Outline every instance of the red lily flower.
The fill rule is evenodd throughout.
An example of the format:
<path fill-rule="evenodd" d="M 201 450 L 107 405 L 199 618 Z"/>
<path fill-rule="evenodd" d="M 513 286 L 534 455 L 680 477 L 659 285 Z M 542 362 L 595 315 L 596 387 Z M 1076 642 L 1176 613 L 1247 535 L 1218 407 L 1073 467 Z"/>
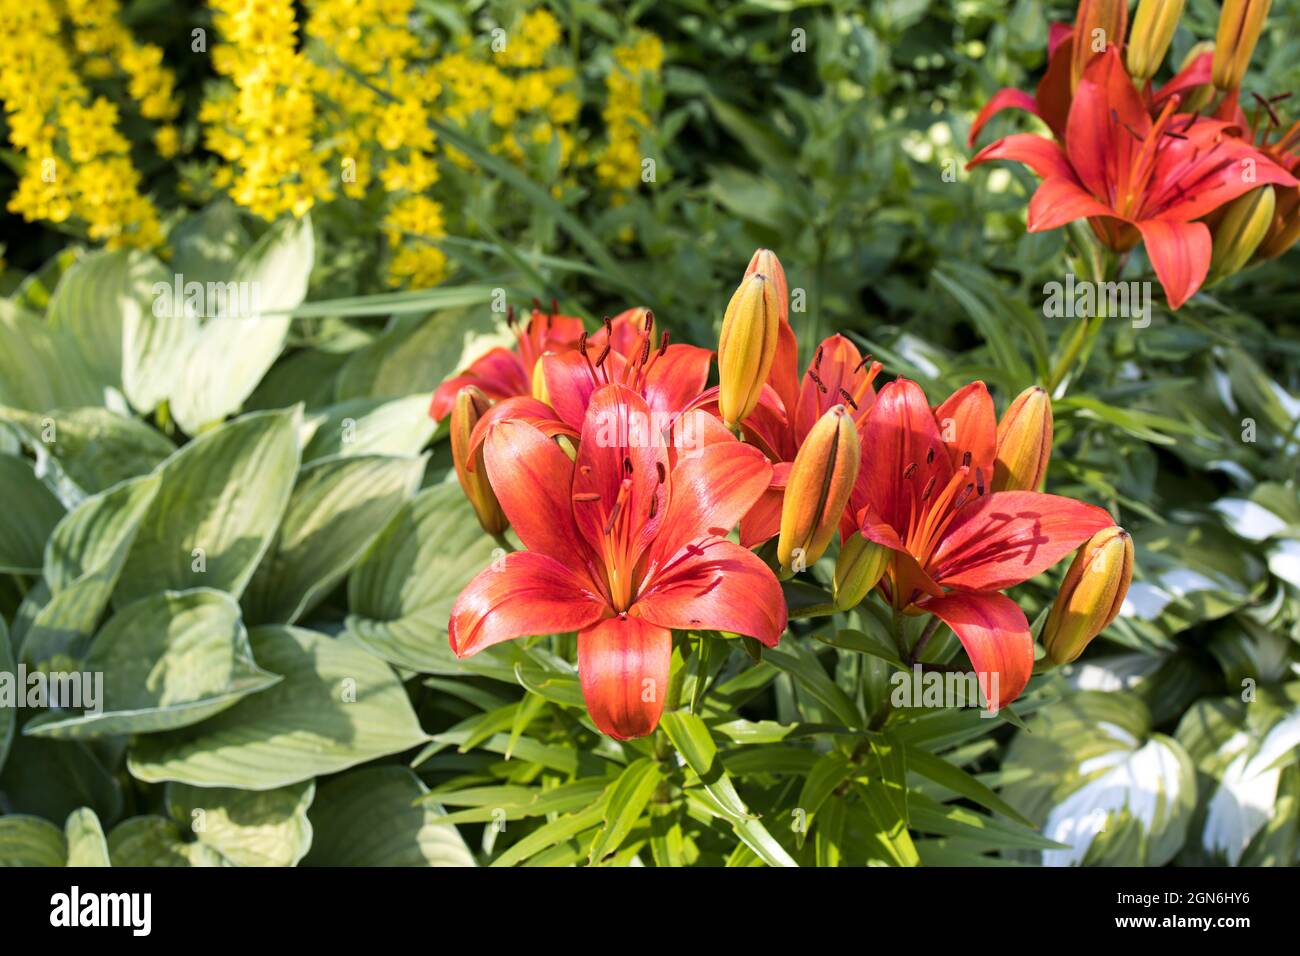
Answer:
<path fill-rule="evenodd" d="M 967 144 L 973 148 L 982 129 L 993 116 L 1007 109 L 1021 109 L 1044 121 L 1059 141 L 1066 141 L 1067 121 L 1072 100 L 1071 87 L 1074 27 L 1070 24 L 1054 23 L 1049 25 L 1048 52 L 1048 66 L 1033 95 L 1014 88 L 1005 88 L 995 93 L 984 106 L 971 126 Z M 1141 96 L 1148 111 L 1155 116 L 1173 95 L 1185 95 L 1189 90 L 1210 84 L 1212 80 L 1213 51 L 1198 55 L 1163 86 L 1154 91 L 1149 82 L 1143 85 Z"/>
<path fill-rule="evenodd" d="M 930 612 L 948 624 L 959 638 L 978 674 L 997 675 L 997 709 L 1020 695 L 1033 669 L 1033 643 L 1024 614 L 1014 602 L 999 592 L 1041 573 L 1113 521 L 1104 509 L 1060 496 L 1024 491 L 987 493 L 996 451 L 996 421 L 992 401 L 982 382 L 971 383 L 932 411 L 919 385 L 900 378 L 884 386 L 862 428 L 862 463 L 854 499 L 860 504 L 854 518 L 863 536 L 895 552 L 880 587 L 896 609 L 910 613 Z"/>
<path fill-rule="evenodd" d="M 1232 123 L 1176 113 L 1179 97 L 1168 99 L 1155 121 L 1149 116 L 1114 47 L 1089 63 L 1070 106 L 1064 147 L 1034 134 L 1015 134 L 991 144 L 970 160 L 971 167 L 997 158 L 1023 161 L 1044 179 L 1029 204 L 1028 231 L 1048 231 L 1085 217 L 1100 240 L 1113 250 L 1126 253 L 1141 240 L 1172 309 L 1176 309 L 1201 287 L 1210 266 L 1212 244 L 1208 226 L 1197 220 L 1252 188 L 1269 183 L 1296 186 L 1294 177 L 1235 134 Z"/>
<path fill-rule="evenodd" d="M 438 422 L 449 414 L 458 391 L 465 385 L 474 385 L 489 399 L 496 401 L 516 396 L 532 396 L 534 367 L 544 352 L 571 350 L 585 331 L 580 318 L 558 314 L 553 302 L 550 312 L 545 314 L 537 307 L 533 308 L 526 324 L 516 325 L 513 308 L 509 309 L 507 321 L 516 338 L 516 348 L 494 347 L 478 358 L 463 372 L 443 382 L 435 391 L 430 407 L 430 416 Z"/>
<path fill-rule="evenodd" d="M 670 343 L 666 331 L 655 341 L 653 314 L 642 307 L 621 313 L 592 335 L 583 337 L 575 350 L 544 356 L 542 368 L 548 400 L 560 420 L 576 430 L 581 430 L 592 394 L 605 384 L 621 384 L 642 396 L 657 419 L 667 426 L 704 391 L 713 352 L 695 346 Z"/>
<path fill-rule="evenodd" d="M 784 491 L 791 464 L 809 432 L 825 412 L 836 405 L 845 405 L 859 424 L 871 409 L 876 397 L 873 382 L 883 367 L 879 363 L 863 357 L 855 345 L 842 335 L 834 334 L 822 342 L 798 386 L 796 399 L 788 411 L 774 387 L 765 388 L 758 405 L 742 425 L 748 440 L 760 447 L 774 464 L 772 485 L 741 522 L 740 534 L 742 546 L 753 547 L 775 536 L 779 530 Z"/>
<path fill-rule="evenodd" d="M 759 451 L 729 438 L 679 456 L 674 467 L 665 445 L 647 429 L 651 409 L 644 398 L 622 384 L 605 385 L 591 396 L 575 463 L 536 427 L 522 421 L 499 420 L 484 438 L 484 463 L 494 492 L 525 548 L 477 575 L 457 598 L 450 615 L 449 638 L 453 652 L 464 657 L 500 642 L 523 636 L 578 631 L 578 671 L 589 712 L 600 731 L 621 740 L 647 735 L 658 725 L 668 684 L 672 630 L 719 630 L 752 636 L 773 647 L 786 626 L 786 607 L 779 584 L 764 562 L 724 537 L 767 486 L 772 468 Z"/>

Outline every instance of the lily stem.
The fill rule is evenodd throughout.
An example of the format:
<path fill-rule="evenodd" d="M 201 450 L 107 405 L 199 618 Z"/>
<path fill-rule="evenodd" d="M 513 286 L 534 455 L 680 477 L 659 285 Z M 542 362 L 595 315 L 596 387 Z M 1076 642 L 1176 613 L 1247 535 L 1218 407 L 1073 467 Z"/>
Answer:
<path fill-rule="evenodd" d="M 790 620 L 829 616 L 833 614 L 837 611 L 833 603 L 822 603 L 795 610 L 791 610 L 787 615 Z"/>
<path fill-rule="evenodd" d="M 942 622 L 937 616 L 932 616 L 909 654 L 908 659 L 909 664 L 914 665 L 918 662 L 928 643 L 937 631 Z"/>
<path fill-rule="evenodd" d="M 497 545 L 504 550 L 507 554 L 515 552 L 517 550 L 513 545 L 506 537 L 503 532 L 492 536 Z"/>

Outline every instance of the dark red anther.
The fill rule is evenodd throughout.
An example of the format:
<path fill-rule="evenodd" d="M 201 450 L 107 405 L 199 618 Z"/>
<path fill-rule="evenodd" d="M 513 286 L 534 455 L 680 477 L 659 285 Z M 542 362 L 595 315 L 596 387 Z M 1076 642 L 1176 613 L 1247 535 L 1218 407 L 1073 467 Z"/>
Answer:
<path fill-rule="evenodd" d="M 904 479 L 910 479 L 915 472 L 918 466 L 917 462 L 912 462 L 904 469 L 903 476 Z"/>
<path fill-rule="evenodd" d="M 838 389 L 840 397 L 856 411 L 860 408 L 847 390 L 842 387 Z"/>
<path fill-rule="evenodd" d="M 630 476 L 633 472 L 633 464 L 629 456 L 625 456 L 623 463 L 625 473 Z"/>
<path fill-rule="evenodd" d="M 649 510 L 649 518 L 654 519 L 657 513 L 658 507 L 658 500 L 657 496 L 652 496 L 651 498 Z"/>
<path fill-rule="evenodd" d="M 1266 99 L 1257 93 L 1253 92 L 1251 94 L 1254 99 L 1269 115 L 1271 125 L 1275 127 L 1281 125 L 1280 121 L 1269 100 Z"/>
<path fill-rule="evenodd" d="M 640 365 L 644 366 L 648 362 L 651 348 L 651 340 L 647 335 L 643 341 L 640 359 Z"/>
<path fill-rule="evenodd" d="M 584 330 L 579 337 L 578 348 L 579 352 L 585 354 L 587 351 L 588 332 Z"/>
<path fill-rule="evenodd" d="M 666 329 L 662 334 L 658 354 L 661 358 L 665 354 L 669 346 L 669 333 Z"/>
<path fill-rule="evenodd" d="M 609 535 L 622 509 L 623 503 L 623 499 L 619 497 L 615 502 L 610 514 L 606 525 L 604 528 L 604 534 Z"/>
<path fill-rule="evenodd" d="M 969 468 L 972 458 L 972 452 L 968 450 L 963 453 L 962 462 L 962 468 Z"/>
<path fill-rule="evenodd" d="M 516 321 L 515 311 L 513 305 L 509 305 L 507 309 L 507 323 L 509 327 L 513 328 Z"/>
<path fill-rule="evenodd" d="M 656 461 L 656 469 L 659 483 L 662 484 L 666 481 L 666 469 L 664 463 L 661 461 Z"/>
<path fill-rule="evenodd" d="M 823 347 L 819 345 L 813 363 L 812 369 L 819 370 L 823 355 Z"/>
<path fill-rule="evenodd" d="M 926 460 L 926 465 L 932 464 L 935 456 L 935 450 L 932 445 L 927 451 Z"/>
<path fill-rule="evenodd" d="M 982 468 L 977 467 L 976 472 L 976 481 L 977 493 L 979 496 L 983 496 L 985 492 L 985 483 Z"/>
<path fill-rule="evenodd" d="M 538 312 L 541 312 L 542 304 L 539 298 L 533 296 L 532 301 L 533 309 Z"/>
<path fill-rule="evenodd" d="M 921 499 L 923 501 L 927 500 L 931 493 L 936 481 L 936 476 L 931 476 L 927 482 L 922 492 Z"/>
<path fill-rule="evenodd" d="M 816 385 L 821 393 L 827 393 L 828 389 L 822 381 L 816 371 L 812 369 L 809 369 L 808 374 L 810 378 Z"/>
<path fill-rule="evenodd" d="M 974 484 L 967 484 L 954 502 L 952 506 L 954 510 L 961 508 L 969 498 L 971 493 L 974 489 Z"/>
<path fill-rule="evenodd" d="M 602 366 L 608 355 L 610 353 L 611 347 L 608 337 L 603 348 L 594 364 L 598 368 Z"/>
<path fill-rule="evenodd" d="M 652 310 L 646 310 L 646 312 L 643 326 L 643 330 L 648 333 L 652 329 L 654 321 L 654 316 Z"/>
<path fill-rule="evenodd" d="M 854 369 L 855 373 L 862 370 L 864 368 L 872 361 L 872 356 L 867 354 Z"/>

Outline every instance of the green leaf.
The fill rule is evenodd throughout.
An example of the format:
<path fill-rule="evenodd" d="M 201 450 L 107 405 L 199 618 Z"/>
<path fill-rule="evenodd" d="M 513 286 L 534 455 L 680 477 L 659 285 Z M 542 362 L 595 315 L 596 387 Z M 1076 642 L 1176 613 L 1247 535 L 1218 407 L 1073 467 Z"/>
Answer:
<path fill-rule="evenodd" d="M 916 746 L 906 748 L 908 769 L 990 810 L 1000 813 L 1025 826 L 1032 827 L 1033 823 L 989 788 L 964 770 L 933 754 Z"/>
<path fill-rule="evenodd" d="M 493 867 L 513 866 L 544 850 L 571 839 L 579 834 L 602 824 L 605 810 L 604 805 L 605 798 L 603 794 L 596 802 L 583 811 L 559 817 L 530 833 L 505 851 L 489 864 Z"/>
<path fill-rule="evenodd" d="M 112 867 L 218 867 L 228 865 L 219 853 L 201 842 L 187 841 L 183 829 L 172 820 L 158 816 L 143 816 L 129 819 L 115 827 L 109 834 L 107 842 Z"/>
<path fill-rule="evenodd" d="M 846 727 L 857 728 L 864 726 L 864 720 L 857 706 L 848 696 L 825 672 L 816 657 L 792 645 L 792 651 L 769 649 L 764 651 L 764 660 L 795 678 L 797 688 L 808 693 Z"/>
<path fill-rule="evenodd" d="M 301 471 L 273 544 L 258 568 L 242 601 L 251 622 L 293 623 L 327 595 L 341 581 L 399 509 L 418 489 L 425 467 L 425 458 L 365 457 L 329 458 L 308 464 Z"/>
<path fill-rule="evenodd" d="M 18 708 L 11 703 L 0 701 L 0 773 L 4 770 L 7 756 L 16 730 L 18 719 Z M 8 629 L 3 617 L 0 615 L 0 674 L 16 674 L 16 663 Z"/>
<path fill-rule="evenodd" d="M 304 857 L 312 843 L 312 826 L 307 817 L 315 792 L 314 780 L 290 786 L 261 792 L 221 788 L 199 788 L 176 783 L 167 784 L 165 799 L 168 810 L 173 819 L 189 828 L 198 841 L 216 851 L 226 860 L 238 866 L 293 867 Z"/>
<path fill-rule="evenodd" d="M 307 462 L 335 455 L 354 456 L 368 454 L 406 456 L 416 456 L 432 439 L 437 426 L 428 413 L 430 398 L 426 392 L 404 398 L 387 401 L 371 399 L 359 399 L 332 405 L 309 417 L 305 427 L 311 434 L 304 447 L 303 460 Z"/>
<path fill-rule="evenodd" d="M 84 500 L 58 523 L 45 547 L 44 580 L 52 595 L 36 613 L 22 643 L 22 659 L 36 665 L 56 662 L 61 654 L 66 661 L 78 661 L 108 602 L 140 525 L 161 483 L 156 474 L 130 480 Z"/>
<path fill-rule="evenodd" d="M 55 825 L 47 820 L 32 816 L 18 815 L 0 816 L 0 867 L 64 867 L 68 858 L 68 846 L 63 832 Z"/>
<path fill-rule="evenodd" d="M 266 790 L 285 786 L 419 746 L 428 739 L 419 726 L 404 689 L 388 666 L 352 642 L 293 627 L 262 627 L 249 632 L 255 659 L 265 668 L 284 677 L 281 682 L 198 725 L 180 730 L 138 738 L 128 756 L 128 767 L 135 778 L 148 782 L 172 780 L 200 786 Z"/>
<path fill-rule="evenodd" d="M 87 407 L 43 412 L 26 412 L 18 409 L 0 408 L 0 419 L 13 423 L 25 434 L 27 444 L 40 456 L 47 455 L 58 463 L 64 473 L 85 495 L 101 492 L 124 480 L 148 473 L 175 451 L 174 445 L 158 431 L 135 419 L 103 408 Z"/>
<path fill-rule="evenodd" d="M 23 310 L 9 300 L 0 298 L 0 404 L 36 412 L 44 412 L 51 409 L 103 404 L 104 396 L 83 356 L 66 334 L 49 326 L 39 317 Z"/>
<path fill-rule="evenodd" d="M 819 809 L 838 787 L 853 776 L 857 769 L 844 754 L 833 751 L 820 757 L 806 777 L 795 806 L 803 812 L 802 826 L 797 829 L 799 846 L 803 843 Z"/>
<path fill-rule="evenodd" d="M 162 484 L 138 533 L 113 598 L 118 607 L 163 589 L 181 590 L 207 586 L 240 596 L 272 539 L 288 503 L 298 466 L 297 426 L 301 411 L 295 410 L 253 413 L 216 428 L 191 442 L 160 466 Z"/>
<path fill-rule="evenodd" d="M 0 453 L 0 487 L 5 490 L 5 505 L 0 510 L 0 573 L 40 574 L 41 555 L 46 540 L 64 513 L 63 505 L 36 475 L 32 466 L 26 459 Z"/>
<path fill-rule="evenodd" d="M 465 585 L 492 561 L 498 545 L 483 532 L 458 485 L 452 482 L 425 489 L 399 511 L 350 577 L 348 630 L 376 654 L 400 666 L 431 673 L 457 674 L 461 668 L 448 647 L 447 626 L 451 606 Z"/>
<path fill-rule="evenodd" d="M 25 734 L 58 738 L 80 738 L 152 733 L 196 724 L 236 704 L 240 699 L 274 685 L 280 678 L 259 668 L 253 658 L 236 602 L 224 593 L 206 588 L 183 592 L 162 592 L 126 606 L 109 620 L 92 641 L 83 666 L 86 672 L 103 676 L 102 698 L 83 714 L 54 711 L 31 720 L 24 729 Z"/>
<path fill-rule="evenodd" d="M 67 845 L 67 866 L 72 867 L 107 867 L 111 865 L 109 852 L 103 829 L 95 812 L 89 808 L 80 808 L 68 816 L 64 829 Z"/>
<path fill-rule="evenodd" d="M 228 316 L 210 315 L 190 339 L 181 377 L 175 382 L 170 404 L 173 417 L 181 428 L 193 436 L 205 426 L 238 411 L 282 351 L 291 320 L 285 313 L 299 305 L 305 296 L 315 254 L 311 219 L 308 215 L 300 219 L 290 217 L 277 221 L 240 260 L 231 273 L 236 302 L 249 292 L 256 310 L 247 315 L 238 309 Z"/>
<path fill-rule="evenodd" d="M 616 852 L 638 821 L 663 778 L 662 769 L 657 762 L 649 758 L 641 758 L 630 764 L 610 789 L 608 799 L 605 803 L 604 825 L 593 842 L 589 852 L 589 861 L 597 863 Z"/>
<path fill-rule="evenodd" d="M 421 799 L 428 791 L 416 775 L 403 767 L 383 766 L 356 770 L 325 783 L 309 814 L 316 834 L 305 865 L 328 866 L 400 866 L 469 867 L 477 864 L 455 827 L 437 824 L 443 813 L 437 803 Z"/>
<path fill-rule="evenodd" d="M 69 814 L 83 807 L 90 807 L 101 819 L 112 822 L 122 813 L 123 797 L 120 785 L 98 754 L 81 741 L 50 741 L 17 733 L 12 741 L 9 757 L 0 776 L 0 805 L 15 813 L 37 815 L 59 824 L 65 822 Z"/>

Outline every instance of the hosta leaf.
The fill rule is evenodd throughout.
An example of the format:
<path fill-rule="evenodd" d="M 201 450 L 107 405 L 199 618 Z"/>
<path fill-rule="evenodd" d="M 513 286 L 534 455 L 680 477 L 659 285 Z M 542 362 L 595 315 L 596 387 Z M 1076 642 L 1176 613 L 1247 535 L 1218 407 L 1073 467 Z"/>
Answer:
<path fill-rule="evenodd" d="M 115 614 L 93 638 L 83 666 L 87 672 L 103 675 L 103 696 L 95 713 L 52 712 L 31 720 L 24 733 L 59 738 L 81 738 L 157 732 L 196 724 L 236 704 L 241 698 L 272 686 L 279 678 L 259 668 L 252 655 L 237 603 L 227 595 L 207 588 L 183 592 L 162 592 L 129 605 Z"/>
<path fill-rule="evenodd" d="M 84 494 L 93 494 L 107 489 L 123 480 L 148 473 L 175 451 L 173 444 L 159 432 L 139 420 L 102 408 L 86 407 L 45 412 L 26 412 L 18 409 L 0 408 L 0 419 L 9 421 L 23 430 L 31 447 L 52 457 Z"/>
<path fill-rule="evenodd" d="M 38 817 L 22 815 L 0 816 L 0 867 L 63 867 L 67 864 L 68 848 L 64 833 L 54 823 Z"/>
<path fill-rule="evenodd" d="M 326 866 L 408 866 L 463 867 L 476 865 L 474 858 L 454 826 L 436 824 L 443 811 L 437 804 L 420 798 L 428 791 L 416 775 L 404 767 L 384 766 L 355 770 L 325 783 L 309 814 L 315 834 L 305 865 Z"/>
<path fill-rule="evenodd" d="M 394 515 L 419 487 L 426 459 L 373 456 L 326 458 L 303 467 L 273 544 L 253 578 L 243 601 L 251 622 L 294 622 L 338 584 Z"/>
<path fill-rule="evenodd" d="M 430 394 L 443 380 L 462 368 L 492 345 L 512 344 L 493 320 L 493 314 L 481 308 L 444 310 L 427 317 L 397 317 L 373 344 L 356 352 L 340 372 L 336 397 L 341 401 L 352 399 L 398 399 L 418 393 Z"/>
<path fill-rule="evenodd" d="M 482 531 L 458 484 L 446 483 L 425 489 L 399 511 L 350 577 L 348 630 L 375 653 L 401 666 L 432 673 L 457 673 L 458 665 L 448 646 L 447 625 L 451 606 L 464 586 L 493 560 L 498 545 Z"/>
<path fill-rule="evenodd" d="M 298 410 L 249 414 L 198 437 L 161 465 L 162 484 L 137 535 L 113 599 L 118 606 L 163 589 L 211 587 L 239 597 L 272 540 L 290 496 L 298 464 Z"/>
<path fill-rule="evenodd" d="M 181 827 L 173 821 L 159 816 L 142 816 L 127 820 L 117 826 L 110 832 L 107 842 L 112 867 L 214 867 L 228 865 L 219 853 L 203 843 L 187 840 Z"/>
<path fill-rule="evenodd" d="M 409 397 L 388 401 L 368 399 L 350 401 L 332 405 L 309 417 L 303 429 L 311 434 L 304 446 L 303 461 L 307 462 L 334 455 L 356 456 L 365 454 L 410 456 L 418 454 L 432 438 L 437 426 L 428 413 L 430 398 L 428 393 L 420 393 Z"/>
<path fill-rule="evenodd" d="M 196 334 L 191 335 L 182 374 L 173 384 L 171 412 L 180 427 L 193 436 L 204 426 L 237 412 L 282 351 L 291 320 L 285 313 L 303 301 L 314 260 L 314 242 L 310 216 L 280 219 L 240 260 L 229 277 L 237 298 L 251 297 L 258 311 L 245 315 L 242 307 L 230 316 L 209 315 Z"/>
<path fill-rule="evenodd" d="M 1109 864 L 1158 866 L 1168 862 L 1182 845 L 1196 802 L 1195 768 L 1183 747 L 1174 739 L 1150 731 L 1148 712 L 1139 699 L 1126 693 L 1083 692 L 1041 710 L 1013 740 L 1004 768 L 1009 771 L 1028 771 L 1028 778 L 1004 789 L 1005 799 L 1041 827 L 1042 835 L 1069 848 L 1041 852 L 1044 865 Z"/>
<path fill-rule="evenodd" d="M 94 811 L 88 808 L 80 808 L 68 816 L 64 829 L 68 850 L 67 865 L 73 867 L 106 867 L 111 865 L 107 842 L 100 822 Z"/>
<path fill-rule="evenodd" d="M 9 756 L 0 776 L 0 806 L 7 806 L 10 812 L 33 814 L 62 825 L 73 811 L 83 807 L 93 809 L 102 821 L 115 821 L 122 813 L 123 797 L 120 784 L 97 753 L 81 741 L 54 741 L 17 734 L 13 739 Z"/>
<path fill-rule="evenodd" d="M 50 326 L 40 317 L 23 310 L 7 299 L 0 299 L 0 404 L 36 412 L 44 412 L 51 409 L 104 404 L 103 389 L 97 385 L 85 358 L 67 334 Z"/>
<path fill-rule="evenodd" d="M 13 703 L 0 701 L 0 773 L 4 770 L 6 760 L 17 725 L 18 709 Z M 16 674 L 15 657 L 8 630 L 3 617 L 0 615 L 0 674 Z"/>
<path fill-rule="evenodd" d="M 33 664 L 52 663 L 62 654 L 68 662 L 79 659 L 110 598 L 138 528 L 152 502 L 161 480 L 155 474 L 125 482 L 83 501 L 57 524 L 46 545 L 44 559 L 44 581 L 53 595 L 37 612 L 23 639 L 23 660 Z"/>
<path fill-rule="evenodd" d="M 0 573 L 40 574 L 41 555 L 46 540 L 64 513 L 64 509 L 56 497 L 36 475 L 31 464 L 24 458 L 0 454 L 0 488 L 4 488 L 5 504 L 0 510 Z"/>
<path fill-rule="evenodd" d="M 199 842 L 218 852 L 229 862 L 241 866 L 284 867 L 297 865 L 312 844 L 312 826 L 307 817 L 315 794 L 315 782 L 309 781 L 291 786 L 262 792 L 220 788 L 199 788 L 176 783 L 167 784 L 165 800 L 169 814 L 183 826 L 187 826 Z"/>
<path fill-rule="evenodd" d="M 265 790 L 285 786 L 418 746 L 428 739 L 419 726 L 404 689 L 389 667 L 348 639 L 334 639 L 312 631 L 287 627 L 262 627 L 249 632 L 254 656 L 261 666 L 284 679 L 197 726 L 137 739 L 128 757 L 130 773 L 147 782 L 170 780 L 201 786 Z"/>

